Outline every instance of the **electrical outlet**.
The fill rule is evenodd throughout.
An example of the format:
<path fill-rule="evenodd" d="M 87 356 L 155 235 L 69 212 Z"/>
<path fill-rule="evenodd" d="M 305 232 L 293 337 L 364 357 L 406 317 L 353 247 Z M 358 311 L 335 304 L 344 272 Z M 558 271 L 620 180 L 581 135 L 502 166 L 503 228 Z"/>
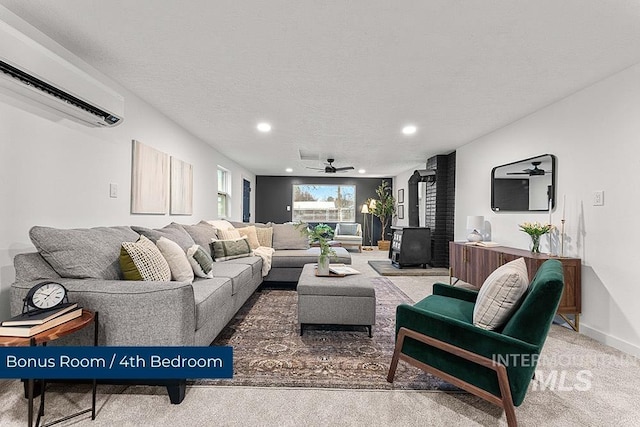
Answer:
<path fill-rule="evenodd" d="M 118 196 L 118 187 L 116 183 L 111 183 L 110 186 L 110 198 L 117 198 Z"/>
<path fill-rule="evenodd" d="M 603 206 L 604 204 L 604 191 L 596 191 L 595 193 L 594 191 L 593 204 L 595 206 Z"/>
<path fill-rule="evenodd" d="M 289 205 L 287 205 L 286 209 L 287 211 L 291 211 L 291 206 Z"/>

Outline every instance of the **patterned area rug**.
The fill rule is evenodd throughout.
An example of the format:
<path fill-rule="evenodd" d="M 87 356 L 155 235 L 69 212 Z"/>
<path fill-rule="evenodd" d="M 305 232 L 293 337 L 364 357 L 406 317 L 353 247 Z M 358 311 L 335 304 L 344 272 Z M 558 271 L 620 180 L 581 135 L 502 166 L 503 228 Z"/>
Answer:
<path fill-rule="evenodd" d="M 401 361 L 398 366 L 394 383 L 387 383 L 386 378 L 394 347 L 395 331 L 395 308 L 400 303 L 412 301 L 385 277 L 363 278 L 371 281 L 375 285 L 377 302 L 376 323 L 373 329 L 373 338 L 369 338 L 365 327 L 309 325 L 301 338 L 297 321 L 297 293 L 292 290 L 266 289 L 254 294 L 217 338 L 213 345 L 229 345 L 234 347 L 234 378 L 230 380 L 195 380 L 191 383 L 197 385 L 230 385 L 284 387 L 309 387 L 363 389 L 405 389 L 453 391 L 458 389 L 447 383 Z"/>

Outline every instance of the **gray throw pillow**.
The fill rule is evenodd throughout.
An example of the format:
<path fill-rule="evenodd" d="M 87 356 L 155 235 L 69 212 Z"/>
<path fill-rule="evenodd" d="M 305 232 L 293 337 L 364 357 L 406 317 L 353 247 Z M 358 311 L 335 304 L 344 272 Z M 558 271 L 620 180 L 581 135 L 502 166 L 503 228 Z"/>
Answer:
<path fill-rule="evenodd" d="M 298 249 L 309 249 L 309 240 L 307 234 L 301 231 L 306 226 L 301 226 L 298 228 L 293 224 L 273 224 L 273 247 L 275 250 Z"/>
<path fill-rule="evenodd" d="M 154 243 L 158 241 L 160 237 L 164 237 L 175 242 L 185 251 L 196 243 L 180 224 L 172 223 L 160 229 L 152 229 L 136 226 L 130 227 L 135 231 L 141 235 L 143 235 L 149 239 Z"/>
<path fill-rule="evenodd" d="M 119 259 L 122 242 L 136 241 L 140 236 L 129 227 L 102 227 L 87 229 L 59 229 L 47 227 L 36 226 L 30 229 L 29 235 L 34 245 L 42 256 L 61 277 L 82 279 L 87 278 L 93 278 L 109 280 L 116 280 L 121 278 Z"/>
<path fill-rule="evenodd" d="M 196 244 L 200 246 L 211 256 L 210 245 L 213 239 L 218 239 L 218 234 L 217 236 L 216 229 L 212 225 L 203 221 L 199 223 L 194 225 L 182 225 L 183 229 L 190 235 Z"/>
<path fill-rule="evenodd" d="M 338 224 L 336 234 L 343 235 L 348 235 L 353 236 L 357 235 L 357 230 L 358 224 Z"/>

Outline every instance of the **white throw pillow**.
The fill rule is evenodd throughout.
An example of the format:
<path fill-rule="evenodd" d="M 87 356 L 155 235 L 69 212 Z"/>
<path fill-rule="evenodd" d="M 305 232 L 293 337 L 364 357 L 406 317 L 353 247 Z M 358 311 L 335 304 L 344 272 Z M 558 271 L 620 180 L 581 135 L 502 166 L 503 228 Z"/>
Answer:
<path fill-rule="evenodd" d="M 225 230 L 219 229 L 217 235 L 218 233 L 218 239 L 213 239 L 216 240 L 236 240 L 241 238 L 242 236 L 239 230 L 237 229 L 231 229 Z"/>
<path fill-rule="evenodd" d="M 474 325 L 480 328 L 488 330 L 496 330 L 505 324 L 511 316 L 514 310 L 527 290 L 529 284 L 527 268 L 523 258 L 519 258 L 500 267 L 490 274 L 485 281 L 479 291 L 473 314 L 473 321 Z"/>
<path fill-rule="evenodd" d="M 187 258 L 185 251 L 175 242 L 162 236 L 156 243 L 156 245 L 169 265 L 173 281 L 182 281 L 193 282 L 194 278 L 194 272 Z"/>
<path fill-rule="evenodd" d="M 229 221 L 225 220 L 207 220 L 209 221 L 205 221 L 210 224 L 215 228 L 219 230 L 224 230 L 233 229 L 234 227 Z"/>

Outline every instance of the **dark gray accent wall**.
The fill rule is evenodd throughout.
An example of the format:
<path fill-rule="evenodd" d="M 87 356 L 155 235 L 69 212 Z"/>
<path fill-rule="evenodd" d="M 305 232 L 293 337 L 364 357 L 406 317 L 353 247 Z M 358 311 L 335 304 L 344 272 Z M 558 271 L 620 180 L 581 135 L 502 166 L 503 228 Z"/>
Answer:
<path fill-rule="evenodd" d="M 287 211 L 287 206 L 292 206 L 293 184 L 356 185 L 356 222 L 363 224 L 363 215 L 359 210 L 368 198 L 377 198 L 375 191 L 384 179 L 392 186 L 392 178 L 370 178 L 332 177 L 323 176 L 315 177 L 275 176 L 256 176 L 255 205 L 256 222 L 270 222 L 282 223 L 292 220 L 291 211 Z M 374 217 L 374 244 L 380 237 L 380 224 L 378 219 Z M 367 214 L 367 231 L 370 227 L 371 216 Z M 368 230 L 364 245 L 370 245 Z"/>

